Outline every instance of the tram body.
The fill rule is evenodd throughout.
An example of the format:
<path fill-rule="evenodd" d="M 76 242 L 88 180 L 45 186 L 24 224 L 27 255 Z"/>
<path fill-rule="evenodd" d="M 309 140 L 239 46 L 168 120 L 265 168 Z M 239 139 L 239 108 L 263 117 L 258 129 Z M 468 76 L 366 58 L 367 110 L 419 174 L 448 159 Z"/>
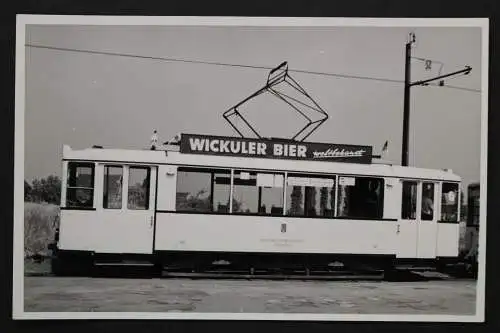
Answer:
<path fill-rule="evenodd" d="M 210 154 L 182 154 L 176 145 L 163 150 L 129 150 L 92 148 L 76 150 L 64 145 L 62 165 L 62 183 L 60 224 L 54 248 L 58 272 L 70 266 L 109 262 L 142 261 L 158 267 L 183 267 L 191 269 L 222 260 L 244 267 L 263 265 L 285 266 L 289 264 L 312 266 L 340 261 L 348 266 L 350 262 L 375 263 L 378 268 L 407 263 L 428 266 L 444 260 L 455 260 L 459 255 L 460 177 L 451 171 L 425 169 L 392 165 L 296 160 L 222 156 Z"/>

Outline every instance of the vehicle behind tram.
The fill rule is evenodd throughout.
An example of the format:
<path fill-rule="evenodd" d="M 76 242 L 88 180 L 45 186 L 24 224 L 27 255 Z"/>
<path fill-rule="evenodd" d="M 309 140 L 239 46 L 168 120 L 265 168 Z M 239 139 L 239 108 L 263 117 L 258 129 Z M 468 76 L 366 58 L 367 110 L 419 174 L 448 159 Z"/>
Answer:
<path fill-rule="evenodd" d="M 462 254 L 463 260 L 468 266 L 470 271 L 475 274 L 477 273 L 478 263 L 479 232 L 480 218 L 480 183 L 470 183 L 467 188 L 467 202 L 466 223 L 466 227 L 464 241 L 464 250 Z"/>
<path fill-rule="evenodd" d="M 107 148 L 74 149 L 64 145 L 62 160 L 62 183 L 60 224 L 53 247 L 54 252 L 53 269 L 55 274 L 89 274 L 97 268 L 110 266 L 147 267 L 154 272 L 203 272 L 221 269 L 255 275 L 275 270 L 308 274 L 328 271 L 340 266 L 346 269 L 370 269 L 388 272 L 397 267 L 429 268 L 457 260 L 459 256 L 460 177 L 450 170 L 437 170 L 376 163 L 372 159 L 372 147 L 265 139 L 252 139 L 203 135 L 182 134 L 180 140 L 160 150 L 134 150 Z"/>

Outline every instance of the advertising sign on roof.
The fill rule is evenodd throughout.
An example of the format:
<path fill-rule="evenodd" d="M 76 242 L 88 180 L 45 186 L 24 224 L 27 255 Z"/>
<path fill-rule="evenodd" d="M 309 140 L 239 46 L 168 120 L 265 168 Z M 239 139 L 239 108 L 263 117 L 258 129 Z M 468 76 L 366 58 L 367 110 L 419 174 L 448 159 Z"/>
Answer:
<path fill-rule="evenodd" d="M 250 157 L 280 159 L 305 160 L 337 162 L 362 163 L 369 164 L 372 160 L 372 147 L 368 146 L 322 143 L 302 142 L 283 140 L 257 139 L 238 138 L 230 137 L 193 134 L 182 134 L 180 142 L 180 152 L 184 154 L 196 154 L 215 155 L 239 157 Z"/>

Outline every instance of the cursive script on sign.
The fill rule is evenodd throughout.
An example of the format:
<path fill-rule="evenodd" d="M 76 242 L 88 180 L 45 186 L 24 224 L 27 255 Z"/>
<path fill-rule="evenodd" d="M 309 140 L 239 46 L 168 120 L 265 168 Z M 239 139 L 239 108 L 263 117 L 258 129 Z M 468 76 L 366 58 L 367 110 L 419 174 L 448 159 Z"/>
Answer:
<path fill-rule="evenodd" d="M 329 149 L 325 151 L 320 152 L 316 151 L 313 152 L 313 157 L 316 158 L 321 158 L 340 157 L 362 157 L 366 151 L 364 150 L 358 150 L 352 151 L 343 149 L 339 149 L 337 148 L 335 149 Z"/>

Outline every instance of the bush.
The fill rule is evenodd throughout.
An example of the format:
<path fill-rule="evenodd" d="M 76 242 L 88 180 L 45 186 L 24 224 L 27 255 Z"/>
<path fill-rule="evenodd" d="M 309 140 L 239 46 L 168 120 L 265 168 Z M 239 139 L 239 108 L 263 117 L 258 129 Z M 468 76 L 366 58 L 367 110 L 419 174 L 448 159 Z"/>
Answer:
<path fill-rule="evenodd" d="M 25 192 L 24 196 L 24 200 L 27 201 L 41 203 L 49 203 L 59 205 L 60 203 L 61 181 L 57 176 L 51 175 L 45 178 L 37 179 L 33 180 L 32 184 L 29 184 L 25 179 L 24 188 Z"/>
<path fill-rule="evenodd" d="M 56 229 L 59 227 L 59 215 L 60 211 L 59 206 L 51 204 L 42 204 L 27 202 L 25 202 L 24 213 L 24 247 L 25 257 L 40 256 L 48 256 L 50 252 L 47 247 L 49 243 L 53 242 Z"/>

